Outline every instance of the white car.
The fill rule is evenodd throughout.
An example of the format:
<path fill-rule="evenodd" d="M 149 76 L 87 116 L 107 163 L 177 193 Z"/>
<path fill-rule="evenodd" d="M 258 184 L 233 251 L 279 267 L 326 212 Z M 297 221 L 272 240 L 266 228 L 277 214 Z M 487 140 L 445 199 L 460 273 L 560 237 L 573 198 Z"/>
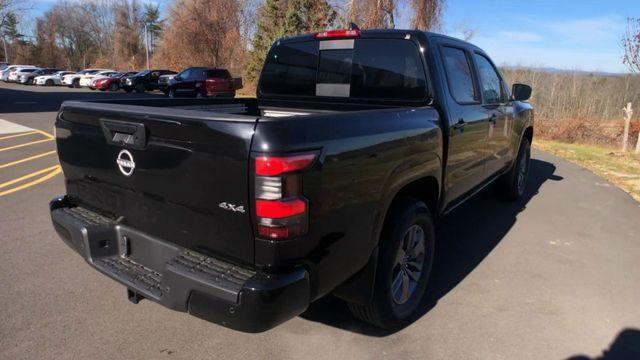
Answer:
<path fill-rule="evenodd" d="M 116 71 L 112 70 L 105 70 L 103 69 L 99 71 L 98 72 L 89 74 L 85 74 L 80 77 L 79 84 L 82 87 L 89 87 L 94 77 L 102 77 L 109 76 L 114 73 L 116 73 Z"/>
<path fill-rule="evenodd" d="M 8 81 L 11 82 L 18 82 L 18 81 L 22 75 L 33 72 L 34 72 L 40 69 L 38 68 L 17 68 L 9 74 Z"/>
<path fill-rule="evenodd" d="M 34 79 L 34 85 L 44 85 L 49 86 L 58 85 L 62 85 L 62 77 L 66 75 L 70 75 L 75 74 L 75 72 L 69 71 L 60 71 L 50 75 L 38 76 Z"/>
<path fill-rule="evenodd" d="M 0 72 L 0 79 L 3 81 L 7 82 L 9 77 L 10 73 L 20 68 L 36 68 L 35 66 L 29 65 L 11 65 L 1 71 Z"/>
<path fill-rule="evenodd" d="M 62 79 L 62 85 L 65 85 L 71 87 L 80 87 L 79 83 L 82 76 L 85 75 L 90 74 L 94 74 L 105 70 L 103 69 L 86 69 L 73 74 L 65 75 Z"/>

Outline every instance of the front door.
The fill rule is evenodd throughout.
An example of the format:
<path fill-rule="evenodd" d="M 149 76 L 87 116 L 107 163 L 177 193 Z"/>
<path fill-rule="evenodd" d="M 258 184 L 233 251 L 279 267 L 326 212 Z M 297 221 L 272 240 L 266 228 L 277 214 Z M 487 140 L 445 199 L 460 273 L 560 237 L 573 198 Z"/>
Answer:
<path fill-rule="evenodd" d="M 510 164 L 514 155 L 511 150 L 511 138 L 513 122 L 513 108 L 509 103 L 508 94 L 504 85 L 504 82 L 496 69 L 488 58 L 483 54 L 476 52 L 473 55 L 477 70 L 484 111 L 489 119 L 489 126 L 487 138 L 487 145 L 488 157 L 486 167 L 486 177 L 490 177 Z"/>
<path fill-rule="evenodd" d="M 445 203 L 450 204 L 480 184 L 485 178 L 485 165 L 488 154 L 486 147 L 488 128 L 488 116 L 481 102 L 469 52 L 465 48 L 445 45 L 442 48 L 442 60 L 446 75 L 446 84 L 448 88 L 447 100 L 449 112 L 449 145 L 445 179 Z"/>

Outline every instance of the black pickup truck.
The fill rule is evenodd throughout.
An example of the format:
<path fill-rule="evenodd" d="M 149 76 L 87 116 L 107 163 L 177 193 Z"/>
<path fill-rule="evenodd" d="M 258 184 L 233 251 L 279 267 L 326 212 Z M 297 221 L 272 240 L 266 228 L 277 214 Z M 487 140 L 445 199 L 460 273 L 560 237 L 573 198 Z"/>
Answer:
<path fill-rule="evenodd" d="M 434 222 L 490 183 L 496 182 L 499 191 L 509 200 L 522 196 L 527 179 L 533 128 L 533 109 L 527 102 L 532 88 L 518 83 L 510 90 L 489 57 L 478 47 L 450 37 L 421 31 L 352 29 L 330 31 L 281 39 L 270 49 L 258 84 L 257 98 L 219 99 L 136 99 L 101 102 L 64 102 L 55 122 L 57 148 L 68 194 L 50 201 L 50 209 L 54 227 L 65 242 L 96 269 L 126 286 L 129 299 L 135 303 L 144 298 L 231 328 L 251 332 L 264 331 L 304 312 L 312 302 L 330 293 L 346 301 L 356 317 L 382 328 L 396 328 L 408 322 L 424 295 L 434 257 Z"/>

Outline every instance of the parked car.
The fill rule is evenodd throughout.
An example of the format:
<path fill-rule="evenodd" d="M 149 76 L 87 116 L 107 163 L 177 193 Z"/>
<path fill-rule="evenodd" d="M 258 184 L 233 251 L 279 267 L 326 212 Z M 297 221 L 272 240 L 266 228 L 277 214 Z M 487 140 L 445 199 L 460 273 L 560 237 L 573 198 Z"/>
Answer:
<path fill-rule="evenodd" d="M 417 30 L 348 30 L 335 30 L 280 39 L 269 49 L 258 85 L 257 98 L 219 99 L 133 99 L 104 102 L 64 102 L 56 118 L 57 148 L 68 194 L 49 203 L 53 225 L 63 241 L 103 274 L 125 285 L 129 300 L 136 303 L 144 298 L 237 330 L 256 332 L 266 330 L 303 312 L 314 301 L 330 293 L 346 301 L 354 316 L 381 328 L 396 329 L 416 318 L 429 280 L 434 259 L 436 221 L 491 183 L 507 199 L 516 200 L 525 194 L 533 133 L 533 107 L 527 102 L 532 88 L 515 83 L 510 91 L 498 69 L 483 50 L 467 42 Z"/>
<path fill-rule="evenodd" d="M 63 76 L 62 80 L 62 84 L 67 86 L 71 88 L 79 88 L 80 86 L 80 80 L 83 75 L 94 74 L 105 70 L 103 69 L 86 69 L 76 73 Z"/>
<path fill-rule="evenodd" d="M 127 77 L 124 81 L 121 81 L 121 86 L 126 92 L 130 92 L 135 91 L 139 93 L 156 90 L 158 89 L 158 81 L 161 75 L 175 74 L 176 72 L 169 70 L 144 70 L 132 76 Z"/>
<path fill-rule="evenodd" d="M 18 82 L 21 76 L 34 72 L 40 69 L 38 68 L 17 68 L 10 73 L 8 78 L 9 82 Z"/>
<path fill-rule="evenodd" d="M 34 84 L 34 79 L 39 76 L 51 75 L 60 71 L 59 69 L 47 68 L 43 68 L 32 72 L 28 72 L 20 74 L 18 78 L 18 83 L 29 85 Z"/>
<path fill-rule="evenodd" d="M 10 65 L 8 62 L 0 62 L 0 70 L 4 70 L 6 68 Z"/>
<path fill-rule="evenodd" d="M 3 70 L 1 70 L 1 80 L 7 82 L 9 82 L 9 77 L 11 73 L 19 69 L 24 68 L 36 68 L 35 66 L 29 65 L 11 65 L 9 66 Z"/>
<path fill-rule="evenodd" d="M 58 71 L 58 72 L 48 75 L 35 76 L 34 81 L 35 85 L 47 86 L 62 85 L 62 77 L 66 75 L 71 75 L 76 73 L 72 71 Z"/>
<path fill-rule="evenodd" d="M 100 77 L 109 76 L 117 72 L 113 70 L 105 69 L 107 70 L 103 69 L 94 73 L 88 73 L 81 76 L 79 82 L 79 86 L 82 87 L 89 87 L 91 83 L 92 80 L 96 77 Z"/>
<path fill-rule="evenodd" d="M 167 74 L 165 75 L 161 75 L 158 79 L 158 89 L 164 93 L 166 96 L 168 93 L 168 87 L 170 80 L 174 78 L 177 74 Z"/>
<path fill-rule="evenodd" d="M 112 76 L 95 79 L 95 83 L 93 86 L 97 89 L 103 91 L 109 90 L 112 91 L 116 91 L 120 89 L 122 79 L 134 75 L 138 72 L 126 72 L 122 73 L 112 75 Z"/>
<path fill-rule="evenodd" d="M 228 70 L 224 69 L 200 67 L 192 67 L 184 70 L 171 79 L 167 87 L 167 95 L 171 98 L 181 95 L 197 97 L 216 96 L 225 96 L 234 97 L 237 89 L 241 88 L 231 75 Z"/>

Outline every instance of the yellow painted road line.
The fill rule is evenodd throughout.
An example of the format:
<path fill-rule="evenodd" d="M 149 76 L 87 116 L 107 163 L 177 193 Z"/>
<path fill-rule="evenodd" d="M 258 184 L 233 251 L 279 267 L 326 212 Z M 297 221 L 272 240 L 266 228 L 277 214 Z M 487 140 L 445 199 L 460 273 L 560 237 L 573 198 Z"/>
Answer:
<path fill-rule="evenodd" d="M 34 172 L 15 179 L 5 182 L 0 184 L 0 189 L 22 181 L 36 176 L 41 174 L 44 173 L 55 170 L 56 168 L 60 168 L 59 164 L 54 166 L 40 170 Z"/>
<path fill-rule="evenodd" d="M 54 149 L 53 151 L 51 151 L 39 154 L 8 163 L 0 165 L 0 169 L 12 166 L 18 164 L 33 160 L 39 158 L 57 153 Z"/>
<path fill-rule="evenodd" d="M 48 133 L 44 131 L 35 129 L 34 131 L 46 137 L 47 137 L 52 140 L 54 139 L 54 137 L 53 135 Z"/>
<path fill-rule="evenodd" d="M 0 147 L 0 152 L 6 151 L 31 145 L 50 141 L 54 140 L 52 138 L 48 138 L 46 139 L 45 139 L 33 141 L 26 143 L 12 146 L 1 148 Z"/>
<path fill-rule="evenodd" d="M 8 136 L 0 137 L 0 140 L 10 139 L 13 138 L 25 136 L 40 133 L 37 131 L 29 131 L 29 132 L 12 135 Z"/>
<path fill-rule="evenodd" d="M 55 176 L 61 172 L 61 166 L 57 165 L 53 167 L 44 170 L 49 170 L 53 169 L 51 172 L 44 176 L 32 181 L 10 189 L 0 192 L 0 197 L 25 189 L 43 182 Z M 36 176 L 30 173 L 31 177 Z M 3 187 L 4 183 L 0 187 Z"/>

